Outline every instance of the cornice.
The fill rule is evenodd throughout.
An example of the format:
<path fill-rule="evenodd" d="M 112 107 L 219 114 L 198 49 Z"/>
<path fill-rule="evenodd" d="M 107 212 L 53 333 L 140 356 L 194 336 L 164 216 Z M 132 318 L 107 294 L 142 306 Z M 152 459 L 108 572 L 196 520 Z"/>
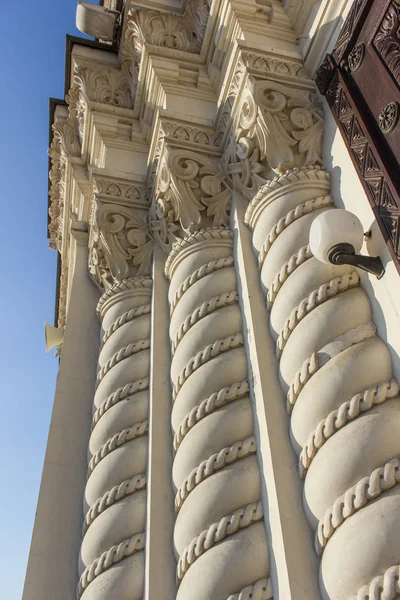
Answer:
<path fill-rule="evenodd" d="M 97 284 L 105 288 L 118 280 L 149 273 L 149 258 L 154 240 L 167 250 L 175 240 L 203 228 L 227 226 L 232 184 L 251 196 L 272 172 L 280 173 L 290 167 L 319 162 L 320 109 L 313 99 L 314 85 L 306 72 L 296 49 L 295 37 L 280 3 L 273 0 L 258 4 L 254 1 L 214 0 L 211 13 L 208 0 L 189 0 L 184 13 L 126 5 L 119 57 L 99 50 L 99 61 L 94 48 L 74 49 L 72 82 L 67 98 L 69 114 L 58 123 L 52 151 L 54 158 L 54 188 L 64 194 L 62 171 L 64 164 L 90 172 L 90 184 L 79 183 L 88 208 L 80 211 L 80 218 L 89 219 L 90 270 Z M 109 170 L 107 158 L 111 152 L 129 157 L 122 169 L 129 172 Z M 54 225 L 60 217 L 61 205 L 54 202 Z"/>

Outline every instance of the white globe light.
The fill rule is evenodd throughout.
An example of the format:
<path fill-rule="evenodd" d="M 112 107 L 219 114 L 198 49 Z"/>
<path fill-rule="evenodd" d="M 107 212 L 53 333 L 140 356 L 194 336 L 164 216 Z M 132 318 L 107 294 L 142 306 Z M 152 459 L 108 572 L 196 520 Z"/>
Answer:
<path fill-rule="evenodd" d="M 360 251 L 363 241 L 363 228 L 361 223 L 357 216 L 350 212 L 344 209 L 331 209 L 322 213 L 315 218 L 311 225 L 309 236 L 310 249 L 314 256 L 319 260 L 326 263 L 330 263 L 329 258 L 329 253 L 332 247 L 338 244 L 345 243 L 350 244 L 354 247 L 356 254 Z"/>

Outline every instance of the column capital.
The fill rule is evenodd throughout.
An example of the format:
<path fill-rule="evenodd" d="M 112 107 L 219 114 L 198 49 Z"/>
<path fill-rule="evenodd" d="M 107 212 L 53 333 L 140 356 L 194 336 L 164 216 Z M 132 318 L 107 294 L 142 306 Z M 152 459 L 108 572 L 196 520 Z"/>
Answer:
<path fill-rule="evenodd" d="M 89 270 L 97 285 L 105 289 L 109 288 L 114 284 L 133 277 L 147 276 L 151 274 L 151 263 L 154 240 L 148 224 L 148 204 L 144 198 L 145 188 L 142 182 L 119 180 L 102 176 L 93 176 L 92 181 L 93 198 L 90 218 L 89 259 Z"/>
<path fill-rule="evenodd" d="M 304 86 L 294 76 L 289 83 L 267 74 L 262 78 L 254 76 L 246 66 L 243 78 L 245 82 L 242 87 L 239 99 L 233 110 L 233 123 L 230 140 L 227 145 L 224 158 L 226 172 L 232 178 L 233 186 L 251 200 L 262 184 L 276 175 L 280 175 L 291 169 L 322 165 L 322 144 L 324 128 L 323 110 L 314 87 Z"/>

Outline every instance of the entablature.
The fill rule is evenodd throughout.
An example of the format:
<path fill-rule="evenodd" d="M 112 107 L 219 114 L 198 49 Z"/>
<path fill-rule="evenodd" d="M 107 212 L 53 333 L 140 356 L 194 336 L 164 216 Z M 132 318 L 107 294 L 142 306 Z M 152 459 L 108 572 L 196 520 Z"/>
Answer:
<path fill-rule="evenodd" d="M 155 239 L 167 250 L 176 238 L 202 228 L 227 226 L 233 185 L 249 196 L 270 176 L 295 166 L 319 162 L 322 131 L 320 108 L 314 96 L 315 86 L 303 66 L 296 44 L 296 37 L 279 1 L 189 0 L 184 13 L 174 10 L 156 10 L 145 4 L 126 3 L 118 55 L 75 43 L 72 51 L 70 88 L 67 97 L 68 106 L 59 124 L 55 123 L 53 138 L 57 138 L 76 190 L 72 204 L 58 207 L 57 220 L 62 212 L 65 228 L 61 237 L 68 238 L 70 218 L 86 222 L 89 230 L 90 272 L 98 286 L 107 287 L 117 280 L 149 273 L 151 249 Z M 65 191 L 65 186 L 51 183 L 52 194 L 57 195 L 56 188 Z"/>

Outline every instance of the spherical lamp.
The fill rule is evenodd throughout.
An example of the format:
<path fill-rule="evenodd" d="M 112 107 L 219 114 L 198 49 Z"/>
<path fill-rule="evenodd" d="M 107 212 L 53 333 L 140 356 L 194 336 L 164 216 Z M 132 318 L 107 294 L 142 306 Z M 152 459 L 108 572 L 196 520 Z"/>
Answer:
<path fill-rule="evenodd" d="M 339 265 L 346 264 L 351 264 L 376 275 L 379 279 L 385 272 L 381 261 L 379 257 L 368 257 L 357 254 L 361 249 L 363 242 L 363 228 L 361 223 L 357 216 L 350 212 L 344 209 L 330 209 L 318 215 L 314 220 L 311 225 L 309 237 L 309 242 L 311 251 L 316 258 L 322 262 Z"/>

